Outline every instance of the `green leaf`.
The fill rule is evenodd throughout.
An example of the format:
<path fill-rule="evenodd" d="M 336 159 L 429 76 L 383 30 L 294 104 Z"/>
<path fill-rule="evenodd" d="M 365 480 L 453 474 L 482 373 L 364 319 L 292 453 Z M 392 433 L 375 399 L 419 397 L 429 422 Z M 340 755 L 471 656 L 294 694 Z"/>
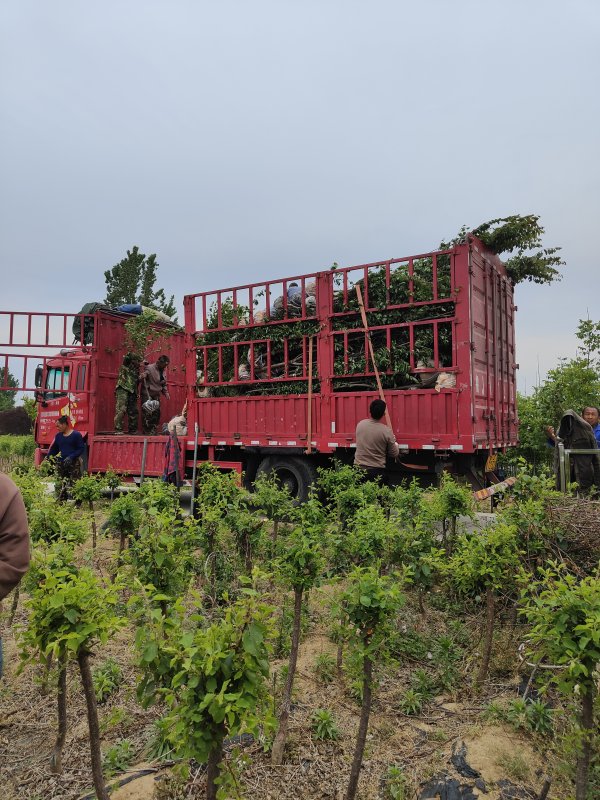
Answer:
<path fill-rule="evenodd" d="M 158 646 L 156 642 L 148 642 L 144 648 L 142 656 L 144 662 L 148 663 L 153 662 L 157 658 L 158 652 Z"/>

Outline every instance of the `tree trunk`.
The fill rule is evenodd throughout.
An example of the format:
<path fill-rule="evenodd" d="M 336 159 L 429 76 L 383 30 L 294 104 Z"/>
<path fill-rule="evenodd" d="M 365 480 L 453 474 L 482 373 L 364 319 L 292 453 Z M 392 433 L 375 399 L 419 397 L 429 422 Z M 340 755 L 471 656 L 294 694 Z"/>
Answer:
<path fill-rule="evenodd" d="M 48 693 L 48 680 L 50 671 L 52 664 L 52 655 L 50 652 L 46 657 L 44 663 L 42 678 L 40 686 L 40 694 L 45 697 Z"/>
<path fill-rule="evenodd" d="M 293 686 L 296 668 L 299 644 L 301 622 L 302 596 L 303 592 L 302 588 L 296 588 L 294 596 L 294 614 L 291 649 L 289 659 L 288 673 L 282 703 L 280 709 L 278 730 L 273 743 L 271 763 L 277 765 L 282 763 L 287 731 Z"/>
<path fill-rule="evenodd" d="M 244 550 L 245 570 L 248 576 L 251 576 L 253 567 L 252 558 L 252 549 L 250 540 L 247 535 L 244 540 Z"/>
<path fill-rule="evenodd" d="M 67 661 L 66 654 L 61 654 L 59 661 L 57 704 L 58 728 L 56 742 L 50 760 L 50 771 L 55 774 L 61 774 L 62 770 L 62 752 L 65 740 L 67 728 L 66 680 L 67 676 Z"/>
<path fill-rule="evenodd" d="M 10 628 L 13 624 L 17 609 L 20 595 L 20 584 L 18 584 L 14 590 L 8 623 L 8 625 Z"/>
<path fill-rule="evenodd" d="M 338 643 L 337 647 L 336 660 L 336 665 L 338 677 L 340 680 L 342 676 L 343 658 L 343 650 L 344 642 L 343 633 L 345 618 L 342 611 L 339 622 L 340 622 L 340 634 Z"/>
<path fill-rule="evenodd" d="M 97 709 L 89 660 L 90 653 L 82 648 L 77 657 L 86 701 L 91 755 L 92 774 L 97 800 L 110 800 L 105 784 L 102 769 L 102 763 L 100 747 L 100 736 Z"/>
<path fill-rule="evenodd" d="M 450 536 L 448 542 L 449 547 L 448 550 L 448 554 L 451 555 L 453 551 L 456 540 L 457 521 L 457 517 L 452 517 L 450 523 Z"/>
<path fill-rule="evenodd" d="M 275 519 L 273 522 L 273 528 L 271 538 L 272 548 L 274 552 L 278 534 L 279 519 Z"/>
<path fill-rule="evenodd" d="M 127 539 L 127 533 L 121 530 L 119 533 L 119 546 L 117 560 L 116 570 L 111 576 L 111 583 L 115 582 L 118 571 L 123 563 L 123 554 L 125 547 Z"/>
<path fill-rule="evenodd" d="M 97 540 L 97 533 L 95 517 L 93 503 L 92 499 L 88 501 L 92 520 L 92 535 L 93 533 L 92 544 L 94 550 L 96 548 Z"/>
<path fill-rule="evenodd" d="M 481 664 L 475 682 L 475 688 L 478 689 L 487 678 L 491 653 L 493 640 L 495 613 L 495 603 L 493 590 L 491 586 L 488 586 L 486 592 L 486 618 L 484 642 L 484 647 Z"/>
<path fill-rule="evenodd" d="M 583 736 L 582 750 L 577 760 L 576 773 L 576 800 L 586 800 L 588 785 L 588 777 L 592 748 L 593 726 L 593 688 L 591 685 L 583 695 L 581 709 L 581 718 L 580 722 Z"/>
<path fill-rule="evenodd" d="M 372 692 L 372 661 L 365 653 L 363 661 L 363 700 L 354 754 L 347 791 L 345 796 L 345 800 L 354 800 L 357 790 L 361 766 L 362 764 L 371 708 Z M 365 648 L 367 643 L 365 639 Z"/>
<path fill-rule="evenodd" d="M 216 585 L 217 581 L 216 562 L 216 553 L 215 551 L 216 535 L 211 525 L 207 532 L 207 541 L 208 557 L 210 560 L 210 581 L 211 595 L 213 603 L 216 603 Z"/>
<path fill-rule="evenodd" d="M 207 765 L 207 783 L 206 800 L 216 800 L 218 787 L 215 783 L 215 779 L 219 778 L 220 772 L 220 766 L 223 756 L 222 737 L 213 747 L 209 753 Z"/>

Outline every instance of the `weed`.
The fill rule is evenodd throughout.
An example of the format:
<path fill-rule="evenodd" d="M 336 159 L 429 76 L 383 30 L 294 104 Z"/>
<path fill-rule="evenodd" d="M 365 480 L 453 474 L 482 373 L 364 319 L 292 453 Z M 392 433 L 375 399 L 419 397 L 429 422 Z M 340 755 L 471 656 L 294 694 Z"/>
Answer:
<path fill-rule="evenodd" d="M 432 675 L 422 668 L 417 669 L 411 674 L 410 679 L 411 688 L 425 700 L 430 699 L 433 695 L 435 687 L 435 681 Z"/>
<path fill-rule="evenodd" d="M 490 703 L 484 713 L 484 719 L 505 722 L 511 725 L 515 728 L 539 734 L 545 737 L 553 735 L 553 720 L 552 711 L 546 704 L 539 700 L 524 700 L 520 698 L 515 698 L 505 707 L 498 703 Z"/>
<path fill-rule="evenodd" d="M 334 720 L 332 712 L 326 709 L 317 709 L 313 714 L 311 718 L 311 726 L 314 737 L 319 740 L 335 740 L 340 738 L 340 732 Z"/>
<path fill-rule="evenodd" d="M 104 703 L 108 698 L 118 687 L 122 680 L 122 670 L 114 659 L 110 658 L 94 669 L 92 674 L 93 684 L 96 701 L 100 704 Z"/>
<path fill-rule="evenodd" d="M 447 690 L 453 688 L 457 681 L 459 676 L 457 663 L 460 658 L 460 651 L 451 635 L 441 635 L 432 645 L 432 662 L 436 668 L 437 685 L 441 688 Z"/>
<path fill-rule="evenodd" d="M 122 725 L 128 725 L 132 720 L 131 715 L 124 709 L 120 707 L 117 707 L 110 710 L 110 712 L 100 723 L 100 731 L 102 735 Z"/>
<path fill-rule="evenodd" d="M 383 778 L 383 797 L 387 800 L 406 800 L 408 793 L 407 781 L 406 776 L 402 767 L 391 765 L 387 770 Z"/>
<path fill-rule="evenodd" d="M 170 721 L 165 718 L 160 718 L 154 721 L 152 732 L 146 750 L 146 756 L 151 761 L 163 761 L 168 759 L 173 753 L 173 747 L 169 739 L 169 727 Z"/>
<path fill-rule="evenodd" d="M 414 660 L 424 661 L 430 649 L 430 644 L 428 640 L 417 632 L 409 629 L 404 626 L 399 630 L 395 630 L 389 637 L 388 642 L 391 654 L 395 657 L 400 659 L 404 656 Z"/>
<path fill-rule="evenodd" d="M 104 753 L 103 762 L 103 769 L 106 775 L 111 776 L 123 771 L 127 769 L 131 763 L 134 754 L 132 742 L 127 739 L 121 739 L 113 745 Z"/>
<path fill-rule="evenodd" d="M 416 715 L 421 711 L 424 698 L 419 692 L 409 688 L 405 692 L 399 703 L 399 708 L 404 714 L 411 715 Z"/>
<path fill-rule="evenodd" d="M 528 703 L 527 716 L 528 724 L 531 730 L 543 736 L 550 736 L 553 732 L 553 719 L 552 710 L 546 704 L 539 700 L 533 700 Z"/>
<path fill-rule="evenodd" d="M 334 681 L 336 674 L 336 661 L 333 656 L 328 653 L 322 653 L 315 659 L 314 671 L 319 681 L 324 684 L 329 684 Z"/>

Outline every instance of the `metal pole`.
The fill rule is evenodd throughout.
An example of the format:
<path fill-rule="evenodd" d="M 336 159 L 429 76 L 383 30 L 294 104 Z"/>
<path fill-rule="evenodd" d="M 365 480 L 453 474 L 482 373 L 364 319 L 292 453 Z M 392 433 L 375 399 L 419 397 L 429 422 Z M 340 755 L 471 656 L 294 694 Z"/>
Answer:
<path fill-rule="evenodd" d="M 143 448 L 141 468 L 140 483 L 140 487 L 143 483 L 145 474 L 145 470 L 147 454 L 148 442 L 148 438 L 145 438 L 143 444 Z"/>
<path fill-rule="evenodd" d="M 308 343 L 308 396 L 307 419 L 307 436 L 308 440 L 306 453 L 308 454 L 312 453 L 312 445 L 311 441 L 312 437 L 312 390 L 313 368 L 313 337 L 310 335 Z"/>
<path fill-rule="evenodd" d="M 559 478 L 560 490 L 564 493 L 566 493 L 566 486 L 565 463 L 565 450 L 564 445 L 561 441 L 557 443 L 558 450 L 559 472 Z"/>
<path fill-rule="evenodd" d="M 192 481 L 191 502 L 190 513 L 193 519 L 195 507 L 196 485 L 197 463 L 199 427 L 197 422 L 195 423 L 194 444 L 193 469 L 192 476 Z"/>

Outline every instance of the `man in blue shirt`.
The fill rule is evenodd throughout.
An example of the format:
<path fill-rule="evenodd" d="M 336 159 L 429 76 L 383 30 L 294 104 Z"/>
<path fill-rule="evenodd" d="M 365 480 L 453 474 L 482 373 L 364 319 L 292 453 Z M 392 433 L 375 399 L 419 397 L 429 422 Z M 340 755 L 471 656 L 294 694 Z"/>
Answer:
<path fill-rule="evenodd" d="M 82 457 L 85 451 L 85 443 L 81 433 L 71 428 L 69 416 L 60 416 L 56 423 L 58 431 L 48 452 L 48 457 L 55 459 L 57 478 L 58 500 L 62 502 L 69 498 L 72 484 L 82 476 Z"/>
<path fill-rule="evenodd" d="M 600 413 L 597 407 L 588 406 L 583 409 L 582 414 L 583 419 L 592 427 L 598 447 L 600 448 Z"/>

